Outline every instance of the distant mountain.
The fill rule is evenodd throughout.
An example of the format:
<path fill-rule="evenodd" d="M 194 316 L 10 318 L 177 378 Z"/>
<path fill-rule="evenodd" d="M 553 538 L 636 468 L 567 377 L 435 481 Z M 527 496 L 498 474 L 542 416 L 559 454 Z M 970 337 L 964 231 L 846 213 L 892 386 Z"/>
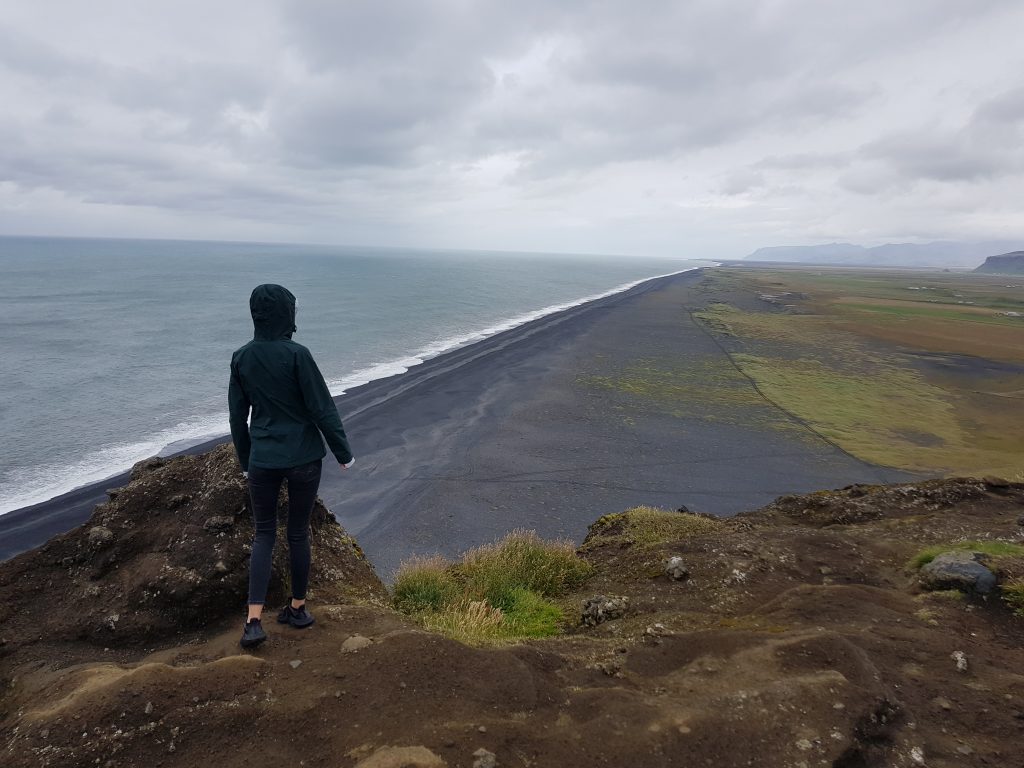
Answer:
<path fill-rule="evenodd" d="M 948 241 L 936 241 L 924 244 L 904 243 L 892 243 L 869 248 L 848 243 L 836 243 L 808 246 L 781 246 L 760 248 L 746 257 L 746 261 L 768 261 L 826 265 L 932 267 L 974 268 L 994 252 L 1006 251 L 1020 246 L 1016 241 L 996 241 L 972 243 Z"/>
<path fill-rule="evenodd" d="M 1015 275 L 1024 274 L 1024 251 L 1021 250 L 1012 252 L 988 257 L 985 262 L 974 270 L 976 272 L 986 273 L 1013 274 Z"/>

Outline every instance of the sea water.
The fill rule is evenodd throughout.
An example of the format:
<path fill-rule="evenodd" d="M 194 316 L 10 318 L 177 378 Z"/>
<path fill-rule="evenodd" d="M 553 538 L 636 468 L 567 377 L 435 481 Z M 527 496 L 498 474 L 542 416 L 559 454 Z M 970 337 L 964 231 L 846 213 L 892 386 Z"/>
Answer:
<path fill-rule="evenodd" d="M 297 341 L 310 348 L 333 393 L 400 372 L 425 359 L 551 312 L 652 277 L 688 269 L 695 263 L 677 259 L 209 242 L 0 237 L 0 513 L 35 503 L 124 470 L 142 458 L 228 431 L 226 395 L 230 354 L 253 336 L 247 296 L 258 283 L 280 283 L 297 296 Z"/>

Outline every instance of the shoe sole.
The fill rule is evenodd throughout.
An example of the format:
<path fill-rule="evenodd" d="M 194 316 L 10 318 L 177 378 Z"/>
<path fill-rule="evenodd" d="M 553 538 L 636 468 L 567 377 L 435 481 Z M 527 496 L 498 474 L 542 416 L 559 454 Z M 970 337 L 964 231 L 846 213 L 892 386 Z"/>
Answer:
<path fill-rule="evenodd" d="M 254 648 L 258 646 L 267 640 L 267 636 L 265 634 L 264 636 L 253 640 L 243 640 L 245 639 L 239 641 L 240 646 L 245 649 L 250 649 Z"/>
<path fill-rule="evenodd" d="M 303 629 L 307 628 L 315 623 L 315 619 L 311 616 L 308 623 L 300 624 L 295 623 L 288 618 L 283 618 L 279 615 L 276 621 L 280 624 L 289 625 L 297 629 Z"/>

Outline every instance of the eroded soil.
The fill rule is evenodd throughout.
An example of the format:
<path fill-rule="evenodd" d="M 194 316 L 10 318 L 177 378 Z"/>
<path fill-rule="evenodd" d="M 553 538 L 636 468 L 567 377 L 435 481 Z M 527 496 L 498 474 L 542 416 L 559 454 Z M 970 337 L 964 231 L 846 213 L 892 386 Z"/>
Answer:
<path fill-rule="evenodd" d="M 925 545 L 968 539 L 1020 540 L 1024 485 L 965 479 L 896 486 L 858 486 L 835 492 L 783 498 L 764 509 L 725 520 L 696 536 L 644 547 L 629 542 L 604 520 L 580 550 L 597 568 L 586 588 L 563 601 L 571 616 L 596 593 L 629 598 L 626 615 L 590 628 L 571 621 L 562 637 L 510 647 L 472 648 L 424 631 L 386 606 L 386 594 L 354 544 L 323 510 L 315 523 L 314 628 L 300 632 L 266 619 L 271 640 L 252 654 L 239 651 L 248 525 L 242 484 L 223 451 L 146 466 L 87 525 L 1 566 L 0 761 L 5 766 L 236 766 L 262 764 L 351 767 L 386 747 L 422 746 L 445 765 L 471 767 L 485 748 L 501 766 L 611 765 L 616 766 L 1020 766 L 1024 707 L 1024 625 L 999 598 L 922 592 L 907 561 Z M 425 765 L 422 751 L 377 753 L 378 765 Z M 666 576 L 662 562 L 671 555 L 683 557 L 691 576 L 682 582 Z M 1013 558 L 994 566 L 1005 581 L 1021 573 Z"/>

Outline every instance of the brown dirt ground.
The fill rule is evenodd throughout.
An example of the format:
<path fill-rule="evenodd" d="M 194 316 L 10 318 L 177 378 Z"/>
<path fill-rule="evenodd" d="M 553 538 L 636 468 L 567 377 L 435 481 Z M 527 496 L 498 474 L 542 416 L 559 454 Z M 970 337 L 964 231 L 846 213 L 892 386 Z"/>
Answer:
<path fill-rule="evenodd" d="M 302 632 L 268 622 L 270 641 L 252 654 L 237 648 L 244 591 L 246 520 L 242 487 L 224 451 L 147 466 L 82 528 L 0 566 L 0 762 L 5 766 L 238 766 L 254 764 L 352 766 L 386 746 L 425 746 L 449 766 L 471 766 L 480 747 L 494 753 L 500 766 L 610 765 L 615 766 L 1023 766 L 1020 744 L 1024 714 L 1024 626 L 999 600 L 922 593 L 906 562 L 929 543 L 985 538 L 1019 539 L 1024 485 L 958 479 L 899 486 L 852 487 L 841 491 L 782 498 L 765 509 L 726 520 L 701 535 L 644 548 L 622 540 L 613 518 L 596 525 L 581 551 L 597 568 L 593 580 L 564 604 L 577 615 L 583 599 L 596 594 L 626 596 L 630 606 L 626 616 L 588 629 L 573 622 L 562 637 L 508 647 L 472 648 L 420 629 L 387 607 L 383 590 L 352 541 L 323 513 L 316 524 L 315 627 Z M 662 561 L 671 554 L 684 557 L 692 577 L 679 583 L 663 575 Z M 90 543 L 89 532 L 101 523 L 115 534 L 103 548 Z M 341 645 L 356 634 L 370 644 L 347 653 Z M 1024 572 L 1013 560 L 998 566 L 1004 578 Z M 966 653 L 968 670 L 957 671 L 953 651 Z"/>

